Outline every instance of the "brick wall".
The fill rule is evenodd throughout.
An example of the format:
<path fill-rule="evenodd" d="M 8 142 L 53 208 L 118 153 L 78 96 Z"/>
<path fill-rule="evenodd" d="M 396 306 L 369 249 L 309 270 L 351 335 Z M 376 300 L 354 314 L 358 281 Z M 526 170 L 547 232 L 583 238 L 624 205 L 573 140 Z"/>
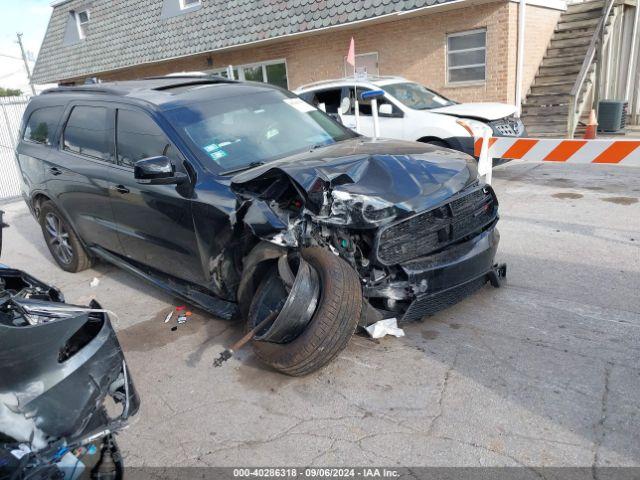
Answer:
<path fill-rule="evenodd" d="M 343 76 L 344 59 L 351 36 L 355 37 L 356 53 L 378 52 L 380 75 L 398 75 L 423 83 L 447 96 L 459 101 L 488 101 L 513 102 L 515 83 L 515 62 L 517 38 L 517 4 L 502 1 L 418 16 L 408 16 L 400 20 L 377 23 L 353 29 L 342 29 L 273 42 L 269 44 L 189 57 L 150 65 L 145 65 L 98 75 L 103 81 L 138 78 L 180 71 L 195 71 L 285 58 L 287 63 L 289 88 L 294 89 L 305 83 Z M 479 84 L 460 86 L 446 85 L 446 34 L 480 28 L 487 28 L 487 62 L 486 81 Z M 530 31 L 527 41 L 534 43 L 525 68 L 526 78 L 532 78 L 549 39 Z M 539 26 L 551 18 L 538 7 L 528 7 L 528 16 L 539 31 L 545 29 Z"/>
<path fill-rule="evenodd" d="M 546 51 L 558 20 L 562 12 L 558 10 L 531 6 L 527 6 L 525 17 L 526 22 L 525 33 L 525 58 L 523 72 L 522 97 L 526 96 L 535 76 Z M 517 27 L 518 5 L 512 2 L 511 7 L 513 14 L 515 25 L 516 38 L 515 45 L 517 45 Z"/>

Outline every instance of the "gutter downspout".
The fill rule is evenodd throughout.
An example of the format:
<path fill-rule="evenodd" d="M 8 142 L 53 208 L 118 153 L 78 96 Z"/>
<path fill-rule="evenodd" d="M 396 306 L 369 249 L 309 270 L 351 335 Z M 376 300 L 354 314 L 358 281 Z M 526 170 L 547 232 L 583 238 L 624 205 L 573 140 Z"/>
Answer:
<path fill-rule="evenodd" d="M 522 101 L 522 89 L 524 61 L 524 46 L 525 24 L 525 20 L 526 0 L 519 0 L 518 17 L 518 29 L 517 52 L 516 77 L 516 86 L 515 95 L 516 113 L 517 117 L 521 117 Z"/>

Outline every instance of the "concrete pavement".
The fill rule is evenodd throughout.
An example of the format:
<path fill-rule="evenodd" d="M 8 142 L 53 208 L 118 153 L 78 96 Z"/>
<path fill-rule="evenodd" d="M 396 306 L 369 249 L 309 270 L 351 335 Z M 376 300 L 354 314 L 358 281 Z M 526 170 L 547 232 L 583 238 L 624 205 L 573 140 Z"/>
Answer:
<path fill-rule="evenodd" d="M 56 267 L 48 254 L 38 226 L 22 203 L 6 204 L 8 228 L 2 261 L 62 288 L 69 302 L 83 303 L 94 297 L 119 315 L 117 329 L 142 400 L 141 411 L 120 438 L 128 466 L 348 465 L 473 466 L 489 465 L 566 466 L 640 466 L 640 169 L 607 166 L 510 163 L 494 169 L 494 183 L 501 205 L 499 260 L 509 263 L 508 281 L 502 289 L 487 287 L 474 296 L 432 318 L 405 328 L 406 338 L 386 338 L 377 342 L 355 336 L 346 350 L 326 369 L 304 378 L 289 378 L 267 369 L 246 349 L 222 368 L 212 369 L 212 359 L 242 333 L 239 326 L 199 314 L 173 332 L 162 320 L 177 303 L 167 295 L 104 263 L 79 274 L 67 274 Z M 89 285 L 94 276 L 101 281 L 96 288 Z"/>

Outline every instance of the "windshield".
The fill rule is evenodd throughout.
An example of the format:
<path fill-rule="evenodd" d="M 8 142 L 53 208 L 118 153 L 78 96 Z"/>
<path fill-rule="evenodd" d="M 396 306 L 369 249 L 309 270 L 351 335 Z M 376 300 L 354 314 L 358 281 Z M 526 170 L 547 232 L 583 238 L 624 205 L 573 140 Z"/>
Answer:
<path fill-rule="evenodd" d="M 410 82 L 387 85 L 381 88 L 408 107 L 413 109 L 422 110 L 430 109 L 447 106 L 455 104 L 456 103 L 419 84 Z"/>
<path fill-rule="evenodd" d="M 319 146 L 329 145 L 357 135 L 331 119 L 325 114 L 296 97 L 290 97 L 278 90 L 269 91 L 208 101 L 177 108 L 166 113 L 171 122 L 197 146 L 200 156 L 213 163 L 223 171 L 230 171 L 251 165 L 263 163 Z"/>

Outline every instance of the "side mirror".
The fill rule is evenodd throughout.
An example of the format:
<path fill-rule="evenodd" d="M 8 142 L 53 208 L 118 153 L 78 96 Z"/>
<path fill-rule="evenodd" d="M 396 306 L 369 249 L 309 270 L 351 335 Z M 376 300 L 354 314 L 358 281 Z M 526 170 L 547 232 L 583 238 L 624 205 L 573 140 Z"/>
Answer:
<path fill-rule="evenodd" d="M 343 98 L 340 105 L 340 111 L 342 115 L 344 115 L 348 114 L 351 108 L 351 102 L 349 97 L 343 97 Z"/>
<path fill-rule="evenodd" d="M 392 116 L 393 114 L 393 106 L 388 103 L 384 103 L 379 106 L 379 114 L 381 115 L 388 116 Z"/>
<path fill-rule="evenodd" d="M 134 177 L 138 183 L 143 184 L 157 185 L 178 184 L 185 183 L 188 179 L 187 175 L 181 172 L 176 172 L 175 167 L 166 156 L 157 156 L 143 159 L 136 161 L 134 167 Z"/>

